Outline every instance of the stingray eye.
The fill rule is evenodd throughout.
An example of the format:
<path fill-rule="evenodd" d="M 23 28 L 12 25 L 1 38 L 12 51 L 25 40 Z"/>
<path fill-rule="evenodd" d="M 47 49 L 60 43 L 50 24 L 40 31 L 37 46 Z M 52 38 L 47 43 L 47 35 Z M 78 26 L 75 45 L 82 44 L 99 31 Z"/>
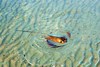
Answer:
<path fill-rule="evenodd" d="M 63 41 L 58 42 L 61 43 L 63 43 Z"/>

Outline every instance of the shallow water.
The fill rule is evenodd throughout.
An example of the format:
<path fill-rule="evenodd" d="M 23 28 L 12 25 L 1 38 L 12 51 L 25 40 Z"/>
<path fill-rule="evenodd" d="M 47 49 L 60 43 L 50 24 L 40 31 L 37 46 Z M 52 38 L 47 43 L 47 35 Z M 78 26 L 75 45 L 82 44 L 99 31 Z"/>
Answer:
<path fill-rule="evenodd" d="M 33 67 L 42 66 L 47 67 L 45 66 L 63 67 L 100 67 L 100 1 L 98 0 L 0 0 L 0 67 L 26 67 L 24 66 L 28 67 L 33 66 Z M 65 45 L 64 47 L 54 48 L 49 47 L 46 42 L 45 37 L 49 35 L 61 36 L 65 36 L 67 31 L 71 33 L 71 38 L 68 38 L 68 42 L 63 45 Z"/>

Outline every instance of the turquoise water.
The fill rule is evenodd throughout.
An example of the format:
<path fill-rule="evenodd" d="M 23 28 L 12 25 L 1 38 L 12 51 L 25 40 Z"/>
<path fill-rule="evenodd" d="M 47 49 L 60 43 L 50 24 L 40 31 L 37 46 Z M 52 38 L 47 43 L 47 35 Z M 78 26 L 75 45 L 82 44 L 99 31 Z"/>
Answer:
<path fill-rule="evenodd" d="M 1 66 L 10 67 L 23 67 L 27 66 L 27 67 L 31 66 L 35 67 L 36 66 L 44 66 L 65 67 L 100 67 L 100 1 L 98 0 L 0 0 L 0 64 Z M 68 38 L 68 42 L 64 44 L 66 46 L 58 48 L 53 48 L 49 47 L 45 39 L 45 37 L 49 35 L 62 36 L 66 35 L 66 32 L 70 32 L 71 34 L 71 38 Z"/>

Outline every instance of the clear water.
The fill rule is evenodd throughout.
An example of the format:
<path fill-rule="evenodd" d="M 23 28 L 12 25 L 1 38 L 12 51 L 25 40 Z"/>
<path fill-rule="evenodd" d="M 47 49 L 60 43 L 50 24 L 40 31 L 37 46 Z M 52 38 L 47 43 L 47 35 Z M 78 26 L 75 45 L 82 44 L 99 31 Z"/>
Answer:
<path fill-rule="evenodd" d="M 13 67 L 16 66 L 18 67 L 23 66 L 21 67 L 28 66 L 34 66 L 40 65 L 47 66 L 54 66 L 59 67 L 59 65 L 63 67 L 71 67 L 69 66 L 76 67 L 80 66 L 85 67 L 99 67 L 100 65 L 100 1 L 98 0 L 0 0 L 0 65 L 3 66 L 8 66 L 8 65 Z M 52 48 L 48 46 L 46 42 L 45 37 L 49 35 L 52 31 L 52 34 L 50 35 L 61 36 L 66 35 L 66 32 L 70 32 L 71 34 L 71 38 L 69 38 L 67 43 L 65 43 L 66 46 L 59 48 Z M 28 31 L 29 32 L 24 32 L 24 31 Z"/>

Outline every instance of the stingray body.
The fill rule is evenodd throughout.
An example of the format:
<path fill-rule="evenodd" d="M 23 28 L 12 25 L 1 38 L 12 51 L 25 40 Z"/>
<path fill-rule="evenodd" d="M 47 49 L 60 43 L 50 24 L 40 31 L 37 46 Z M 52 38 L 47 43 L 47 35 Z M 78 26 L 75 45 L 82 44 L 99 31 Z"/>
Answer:
<path fill-rule="evenodd" d="M 50 47 L 55 48 L 61 47 L 65 45 L 59 46 L 55 45 L 55 43 L 51 42 L 53 41 L 47 40 L 47 43 Z"/>
<path fill-rule="evenodd" d="M 48 36 L 47 38 L 46 36 L 47 42 L 47 44 L 53 48 L 61 47 L 65 45 L 63 45 L 59 46 L 55 44 L 58 44 L 56 43 L 63 44 L 67 42 L 67 38 L 63 37 L 50 36 Z"/>
<path fill-rule="evenodd" d="M 50 40 L 54 42 L 63 44 L 67 42 L 67 38 L 63 37 L 50 36 L 49 36 L 44 39 Z"/>

